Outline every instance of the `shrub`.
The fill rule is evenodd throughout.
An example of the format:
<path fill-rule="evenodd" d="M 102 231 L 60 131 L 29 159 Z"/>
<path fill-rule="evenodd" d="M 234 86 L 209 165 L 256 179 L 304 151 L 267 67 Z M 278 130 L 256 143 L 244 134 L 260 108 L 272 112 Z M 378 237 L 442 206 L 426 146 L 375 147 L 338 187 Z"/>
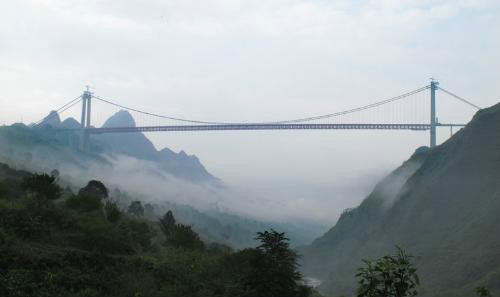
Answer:
<path fill-rule="evenodd" d="M 233 249 L 229 246 L 216 242 L 212 242 L 207 246 L 207 250 L 212 253 L 226 254 L 227 255 L 231 254 L 233 251 Z"/>
<path fill-rule="evenodd" d="M 145 221 L 141 221 L 130 219 L 126 221 L 129 232 L 132 241 L 141 248 L 149 248 L 150 244 L 151 237 L 153 236 L 153 232 L 150 227 Z"/>
<path fill-rule="evenodd" d="M 144 215 L 144 209 L 142 205 L 141 201 L 132 201 L 128 208 L 127 212 L 132 215 L 137 216 L 135 217 L 140 217 Z"/>
<path fill-rule="evenodd" d="M 8 198 L 10 196 L 10 192 L 11 186 L 10 186 L 6 183 L 4 181 L 0 181 L 0 198 Z"/>
<path fill-rule="evenodd" d="M 116 201 L 112 200 L 107 200 L 105 203 L 104 208 L 105 214 L 108 221 L 114 223 L 118 221 L 122 215 L 122 213 L 117 204 Z"/>
<path fill-rule="evenodd" d="M 79 196 L 88 196 L 98 198 L 101 200 L 107 198 L 108 196 L 108 190 L 102 182 L 95 180 L 90 180 L 87 185 L 79 190 L 78 195 Z"/>
<path fill-rule="evenodd" d="M 198 234 L 192 230 L 191 226 L 181 224 L 177 224 L 172 212 L 169 210 L 159 221 L 160 228 L 162 232 L 166 238 L 165 244 L 171 246 L 175 247 L 179 247 L 189 249 L 197 249 L 199 250 L 204 249 L 205 245 L 200 239 Z"/>
<path fill-rule="evenodd" d="M 419 279 L 416 273 L 416 269 L 411 261 L 411 256 L 407 255 L 406 252 L 397 246 L 397 253 L 392 256 L 385 256 L 373 262 L 367 260 L 363 260 L 366 266 L 359 269 L 357 275 L 359 286 L 357 293 L 357 297 L 378 297 L 383 296 L 406 297 L 416 296 L 417 292 L 416 288 L 419 284 Z"/>
<path fill-rule="evenodd" d="M 18 180 L 20 179 L 10 177 L 6 177 L 6 178 L 0 181 L 0 199 L 9 199 L 22 198 L 24 195 L 25 190 L 23 189 L 22 185 L 22 181 Z"/>
<path fill-rule="evenodd" d="M 32 296 L 31 292 L 39 291 L 38 285 L 35 278 L 33 271 L 25 269 L 17 269 L 15 270 L 11 270 L 4 273 L 0 274 L 0 292 L 2 296 L 22 297 L 27 296 Z"/>
<path fill-rule="evenodd" d="M 175 224 L 170 229 L 169 236 L 166 240 L 165 244 L 168 245 L 179 248 L 191 249 L 196 250 L 202 250 L 205 246 L 203 242 L 199 237 L 197 233 L 192 230 L 191 226 L 180 224 Z"/>
<path fill-rule="evenodd" d="M 5 208 L 0 210 L 0 224 L 3 228 L 12 230 L 16 235 L 22 238 L 32 238 L 41 234 L 44 226 L 42 225 L 40 215 L 23 209 L 13 209 Z"/>
<path fill-rule="evenodd" d="M 10 240 L 10 237 L 4 229 L 0 227 L 0 247 L 7 245 Z"/>
<path fill-rule="evenodd" d="M 49 200 L 56 200 L 61 196 L 62 192 L 61 188 L 55 183 L 56 178 L 47 174 L 43 173 L 44 174 L 34 174 L 24 179 L 22 185 L 23 188 L 34 193 L 40 207 L 43 204 L 48 205 Z"/>
<path fill-rule="evenodd" d="M 121 222 L 118 224 L 111 224 L 103 217 L 101 212 L 96 211 L 80 217 L 79 224 L 80 234 L 75 239 L 80 247 L 87 250 L 108 253 L 130 253 L 134 251 L 131 235 L 131 232 L 128 224 Z"/>
<path fill-rule="evenodd" d="M 479 286 L 481 287 L 477 287 L 475 290 L 478 297 L 492 297 L 492 295 L 488 288 L 483 286 Z"/>
<path fill-rule="evenodd" d="M 151 204 L 150 203 L 146 203 L 144 206 L 144 211 L 146 216 L 153 217 L 155 216 L 155 210 L 154 212 L 155 207 Z"/>
<path fill-rule="evenodd" d="M 175 225 L 176 222 L 172 212 L 170 209 L 169 211 L 167 211 L 163 217 L 159 219 L 159 222 L 160 228 L 162 232 L 165 236 L 166 238 L 170 237 L 171 230 Z"/>
<path fill-rule="evenodd" d="M 232 285 L 229 279 L 233 276 L 227 273 L 223 265 L 222 256 L 205 252 L 200 250 L 190 250 L 167 247 L 166 251 L 155 265 L 153 270 L 156 277 L 160 280 L 162 296 L 182 297 L 189 296 L 217 297 L 222 296 L 244 296 L 242 295 L 227 295 L 228 290 L 227 287 Z"/>
<path fill-rule="evenodd" d="M 97 210 L 102 208 L 101 198 L 94 196 L 83 196 L 79 195 L 77 196 L 73 196 L 67 199 L 65 203 L 66 207 L 77 210 L 88 211 L 92 211 Z"/>

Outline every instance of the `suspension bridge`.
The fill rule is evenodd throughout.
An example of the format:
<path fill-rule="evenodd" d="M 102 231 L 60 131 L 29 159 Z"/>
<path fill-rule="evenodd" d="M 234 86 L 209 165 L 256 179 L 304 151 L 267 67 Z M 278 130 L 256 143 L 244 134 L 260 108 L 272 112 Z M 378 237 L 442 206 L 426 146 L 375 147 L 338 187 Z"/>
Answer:
<path fill-rule="evenodd" d="M 78 130 L 80 134 L 80 148 L 85 151 L 88 147 L 89 138 L 92 134 L 138 132 L 183 131 L 218 131 L 241 130 L 360 130 L 396 130 L 429 131 L 431 148 L 436 145 L 436 127 L 447 127 L 451 130 L 455 127 L 464 127 L 465 123 L 440 123 L 437 117 L 436 108 L 437 90 L 442 91 L 446 95 L 463 103 L 475 109 L 481 109 L 477 105 L 441 87 L 436 80 L 431 79 L 430 84 L 403 94 L 363 106 L 328 114 L 285 120 L 258 122 L 243 122 L 206 121 L 195 119 L 181 118 L 154 113 L 122 105 L 116 102 L 97 96 L 87 88 L 81 95 L 60 107 L 52 115 L 37 122 L 34 126 L 43 126 L 49 122 L 53 116 L 57 116 L 64 112 L 81 103 L 81 118 L 78 128 L 62 128 L 62 130 Z M 95 103 L 104 104 L 122 110 L 126 110 L 142 119 L 138 125 L 124 126 L 109 126 L 95 127 L 91 126 L 92 110 L 96 110 Z"/>

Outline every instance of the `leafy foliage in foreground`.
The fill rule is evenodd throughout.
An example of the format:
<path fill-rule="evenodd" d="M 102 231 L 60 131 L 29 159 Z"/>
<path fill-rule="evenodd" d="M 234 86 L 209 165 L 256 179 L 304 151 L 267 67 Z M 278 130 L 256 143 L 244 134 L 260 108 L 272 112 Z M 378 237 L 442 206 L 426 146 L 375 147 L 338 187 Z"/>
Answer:
<path fill-rule="evenodd" d="M 54 200 L 58 199 L 61 195 L 61 188 L 55 183 L 56 177 L 45 174 L 34 174 L 24 179 L 22 184 L 23 188 L 33 193 L 37 200 L 39 206 L 43 205 L 47 206 L 50 200 Z"/>
<path fill-rule="evenodd" d="M 167 212 L 159 222 L 146 220 L 142 215 L 144 208 L 136 201 L 125 212 L 108 194 L 106 187 L 98 181 L 92 181 L 75 195 L 69 190 L 62 190 L 57 184 L 55 177 L 18 172 L 5 166 L 0 166 L 0 278 L 0 296 L 52 296 L 89 297 L 96 296 L 201 297 L 220 296 L 271 297 L 278 296 L 303 297 L 310 296 L 312 290 L 301 284 L 301 277 L 297 270 L 297 255 L 289 248 L 286 236 L 273 230 L 259 233 L 257 238 L 261 243 L 260 247 L 233 252 L 229 247 L 218 244 L 205 244 L 190 226 L 177 223 L 172 212 Z"/>
<path fill-rule="evenodd" d="M 388 255 L 384 256 L 374 262 L 367 260 L 363 260 L 365 266 L 358 269 L 357 277 L 359 285 L 357 293 L 357 297 L 412 297 L 417 295 L 417 287 L 419 284 L 419 279 L 416 273 L 416 269 L 411 261 L 411 256 L 407 255 L 406 252 L 397 246 L 397 252 L 394 256 Z"/>

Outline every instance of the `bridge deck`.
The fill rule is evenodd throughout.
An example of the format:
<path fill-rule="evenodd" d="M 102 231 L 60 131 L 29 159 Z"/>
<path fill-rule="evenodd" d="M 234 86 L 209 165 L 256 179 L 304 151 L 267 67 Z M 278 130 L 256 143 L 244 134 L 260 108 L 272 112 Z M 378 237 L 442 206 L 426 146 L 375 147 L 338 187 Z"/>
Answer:
<path fill-rule="evenodd" d="M 334 130 L 351 130 L 355 129 L 360 130 L 430 130 L 430 124 L 221 124 L 219 125 L 188 125 L 166 126 L 123 127 L 95 128 L 87 128 L 86 131 L 91 134 L 112 133 L 135 132 L 186 131 L 194 131 L 249 130 L 323 130 L 327 129 Z M 447 126 L 462 127 L 462 124 L 439 124 L 436 126 Z"/>

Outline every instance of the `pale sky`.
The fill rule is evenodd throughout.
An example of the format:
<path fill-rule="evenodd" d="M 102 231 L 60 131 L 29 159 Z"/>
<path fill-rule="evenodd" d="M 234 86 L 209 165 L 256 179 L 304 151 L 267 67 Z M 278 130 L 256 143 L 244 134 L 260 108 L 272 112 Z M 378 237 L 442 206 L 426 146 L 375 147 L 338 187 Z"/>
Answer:
<path fill-rule="evenodd" d="M 0 2 L 0 79 L 2 90 L 0 97 L 0 123 L 33 122 L 80 94 L 88 84 L 97 95 L 129 106 L 170 116 L 215 121 L 256 121 L 277 120 L 336 112 L 385 99 L 428 84 L 428 77 L 436 77 L 443 87 L 485 107 L 500 102 L 500 2 L 496 0 L 383 0 L 379 1 L 315 0 L 310 1 L 288 0 L 261 1 L 239 0 L 156 0 L 124 1 L 17 0 Z M 364 131 L 256 131 L 252 132 L 159 133 L 148 135 L 158 148 L 167 147 L 197 155 L 209 171 L 230 185 L 241 188 L 250 187 L 260 195 L 289 202 L 290 208 L 302 208 L 316 219 L 331 223 L 342 208 L 355 206 L 371 188 L 376 180 L 406 159 L 419 145 L 427 145 L 429 136 L 426 132 Z M 438 117 L 443 122 L 468 121 L 474 111 L 438 93 Z M 96 125 L 100 125 L 115 109 L 101 109 L 94 114 Z M 439 129 L 439 142 L 450 136 L 448 129 Z M 71 115 L 78 115 L 78 107 Z"/>

